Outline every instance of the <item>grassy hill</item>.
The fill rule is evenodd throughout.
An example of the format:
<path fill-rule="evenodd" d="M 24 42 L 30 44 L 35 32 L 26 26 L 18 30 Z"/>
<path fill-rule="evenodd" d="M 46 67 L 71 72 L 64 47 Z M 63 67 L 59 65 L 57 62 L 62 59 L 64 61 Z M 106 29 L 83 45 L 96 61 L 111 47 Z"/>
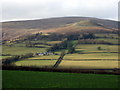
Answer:
<path fill-rule="evenodd" d="M 51 33 L 55 32 L 56 33 L 63 33 L 80 32 L 104 32 L 102 33 L 108 32 L 112 32 L 117 30 L 117 23 L 119 22 L 108 20 L 99 19 L 95 18 L 83 17 L 62 17 L 60 18 L 53 18 L 45 19 L 35 20 L 19 21 L 4 22 L 2 23 L 3 27 L 3 33 L 2 31 L 3 39 L 4 40 L 9 40 L 18 38 L 29 35 L 35 33 L 39 32 L 48 33 L 48 32 Z"/>

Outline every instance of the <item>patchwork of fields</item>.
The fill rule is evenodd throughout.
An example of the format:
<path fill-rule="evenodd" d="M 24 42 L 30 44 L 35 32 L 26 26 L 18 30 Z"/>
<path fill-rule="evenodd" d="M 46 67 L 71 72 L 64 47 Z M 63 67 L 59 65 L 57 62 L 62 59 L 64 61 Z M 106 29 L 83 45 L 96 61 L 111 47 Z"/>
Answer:
<path fill-rule="evenodd" d="M 103 34 L 95 34 L 101 38 L 97 38 L 96 40 L 105 40 L 114 44 L 115 45 L 97 44 L 78 44 L 77 43 L 77 40 L 73 40 L 69 42 L 73 44 L 77 44 L 75 50 L 75 53 L 71 54 L 66 54 L 63 59 L 58 68 L 101 68 L 105 69 L 110 68 L 118 68 L 118 62 L 119 64 L 118 57 L 118 45 L 115 44 L 118 44 L 118 36 L 115 34 L 107 34 L 109 35 Z M 23 55 L 29 53 L 35 53 L 46 52 L 47 48 L 52 47 L 49 45 L 53 45 L 57 43 L 59 43 L 62 41 L 44 41 L 40 40 L 42 41 L 30 41 L 33 43 L 46 43 L 44 44 L 40 44 L 35 46 L 40 46 L 44 48 L 32 47 L 26 47 L 25 44 L 27 42 L 17 43 L 13 43 L 12 46 L 7 45 L 2 47 L 3 49 L 3 54 L 18 55 Z M 13 65 L 22 66 L 28 66 L 45 67 L 52 67 L 60 56 L 60 53 L 63 51 L 69 51 L 66 49 L 62 49 L 54 52 L 58 55 L 37 56 L 33 56 L 35 57 L 28 58 L 15 62 L 15 64 Z M 12 56 L 1 56 L 3 59 Z M 100 48 L 100 49 L 97 48 L 101 47 Z"/>
<path fill-rule="evenodd" d="M 101 45 L 105 50 L 97 50 L 96 47 L 100 45 L 87 45 L 89 46 L 84 45 L 80 45 L 76 47 L 76 51 L 81 53 L 79 53 L 69 54 L 65 55 L 59 67 L 57 68 L 118 68 L 118 53 L 116 53 L 118 49 L 117 50 L 117 46 L 105 45 Z M 48 67 L 52 67 L 55 63 L 59 57 L 59 55 L 50 55 L 48 56 L 37 56 L 23 60 L 19 61 L 16 62 L 15 65 L 20 66 L 31 66 L 46 67 L 46 66 Z M 11 49 L 10 48 L 3 51 L 4 52 L 6 52 L 13 55 L 19 54 L 18 55 L 27 53 L 28 52 L 38 52 L 38 49 L 41 53 L 41 51 L 45 51 L 44 47 L 43 49 L 39 48 L 41 49 L 35 48 L 26 48 L 20 47 L 22 48 L 11 48 L 12 50 L 16 50 L 14 52 L 10 50 Z M 110 48 L 110 52 L 106 52 L 108 51 L 104 48 Z M 2 58 L 6 58 L 11 56 L 2 56 Z M 82 51 L 84 52 L 81 52 Z"/>
<path fill-rule="evenodd" d="M 67 54 L 65 55 L 59 67 L 57 68 L 85 68 L 87 69 L 89 68 L 93 69 L 91 68 L 101 69 L 99 68 L 105 69 L 118 68 L 118 46 L 116 45 L 79 45 L 76 47 L 76 51 L 81 53 Z M 15 65 L 20 66 L 31 66 L 44 67 L 48 66 L 46 67 L 52 67 L 55 63 L 59 57 L 59 55 L 51 55 L 47 56 L 38 56 L 26 59 L 21 61 L 17 61 L 15 64 Z M 97 50 L 97 47 L 100 46 L 104 49 L 102 50 Z M 109 53 L 108 51 L 109 48 Z"/>

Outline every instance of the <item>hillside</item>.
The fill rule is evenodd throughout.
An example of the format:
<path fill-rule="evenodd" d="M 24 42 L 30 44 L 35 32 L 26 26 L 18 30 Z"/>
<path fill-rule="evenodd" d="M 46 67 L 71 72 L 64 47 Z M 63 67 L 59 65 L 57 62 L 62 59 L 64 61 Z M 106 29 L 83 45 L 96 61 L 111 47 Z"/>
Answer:
<path fill-rule="evenodd" d="M 117 23 L 119 22 L 108 20 L 99 19 L 95 18 L 83 17 L 62 17 L 60 18 L 55 18 L 43 19 L 35 20 L 19 21 L 3 22 L 2 25 L 3 30 L 2 33 L 3 40 L 11 40 L 22 37 L 39 32 L 48 33 L 48 32 L 51 33 L 63 33 L 63 34 L 75 32 L 78 33 L 78 32 L 81 33 L 91 32 L 92 33 L 104 33 L 113 32 L 119 29 L 117 29 Z"/>

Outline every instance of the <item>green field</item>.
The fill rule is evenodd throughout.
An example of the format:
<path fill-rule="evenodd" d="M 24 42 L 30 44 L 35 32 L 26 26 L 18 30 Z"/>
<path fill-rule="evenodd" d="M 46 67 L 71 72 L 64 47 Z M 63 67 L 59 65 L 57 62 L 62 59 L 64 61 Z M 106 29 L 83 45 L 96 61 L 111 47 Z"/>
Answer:
<path fill-rule="evenodd" d="M 37 56 L 29 58 L 27 59 L 30 60 L 45 60 L 43 59 L 47 60 L 45 59 L 52 60 L 57 60 L 58 59 L 60 55 L 49 55 L 47 56 Z"/>
<path fill-rule="evenodd" d="M 63 58 L 66 59 L 73 59 L 71 60 L 78 59 L 80 60 L 85 59 L 91 59 L 89 60 L 93 59 L 93 60 L 95 59 L 98 60 L 96 59 L 101 60 L 99 59 L 103 60 L 106 59 L 104 60 L 109 60 L 113 59 L 117 60 L 118 58 L 118 54 L 116 53 L 90 53 L 88 54 L 68 54 Z"/>
<path fill-rule="evenodd" d="M 51 67 L 55 64 L 56 60 L 23 60 L 21 61 L 17 61 L 15 64 L 15 65 L 20 66 L 30 66 L 37 67 L 35 66 L 40 67 L 44 67 L 48 66 L 46 67 Z"/>
<path fill-rule="evenodd" d="M 103 40 L 110 43 L 117 44 L 118 44 L 118 39 L 105 38 L 99 38 L 95 40 Z"/>
<path fill-rule="evenodd" d="M 28 47 L 14 47 L 16 46 L 12 47 L 4 46 L 2 47 L 3 49 L 2 53 L 5 54 L 18 55 L 23 55 L 29 53 L 43 52 L 47 51 L 46 50 L 46 48 L 42 48 Z"/>
<path fill-rule="evenodd" d="M 50 45 L 56 44 L 61 42 L 63 41 L 47 41 L 47 44 L 52 44 Z"/>
<path fill-rule="evenodd" d="M 118 52 L 118 45 L 111 45 L 97 44 L 80 44 L 82 45 L 77 45 L 76 47 L 76 51 L 79 52 L 86 52 L 84 53 L 92 52 L 96 52 L 94 53 L 99 52 L 109 52 L 107 53 L 112 52 Z M 98 50 L 98 47 L 101 47 L 101 50 Z"/>
<path fill-rule="evenodd" d="M 107 75 L 91 74 L 81 74 L 69 73 L 65 73 L 49 72 L 41 72 L 25 71 L 3 71 L 3 88 L 118 88 L 118 75 Z"/>
<path fill-rule="evenodd" d="M 84 61 L 86 60 L 82 61 L 77 61 L 63 60 L 58 67 L 59 68 L 67 68 L 72 69 L 76 68 L 81 69 L 111 69 L 118 68 L 118 63 L 120 63 L 120 62 L 116 61 L 100 60 L 90 61 Z"/>
<path fill-rule="evenodd" d="M 118 34 L 108 34 L 104 33 L 106 34 L 95 34 L 95 36 L 97 36 L 101 38 L 107 38 L 105 37 L 110 38 L 117 38 L 118 40 Z"/>
<path fill-rule="evenodd" d="M 0 58 L 4 59 L 12 56 L 0 56 Z"/>

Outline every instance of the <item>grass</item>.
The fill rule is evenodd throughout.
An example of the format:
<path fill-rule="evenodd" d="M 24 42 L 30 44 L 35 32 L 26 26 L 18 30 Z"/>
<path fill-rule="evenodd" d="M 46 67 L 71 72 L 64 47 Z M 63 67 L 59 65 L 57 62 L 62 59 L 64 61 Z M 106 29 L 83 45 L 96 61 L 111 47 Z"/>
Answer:
<path fill-rule="evenodd" d="M 23 55 L 29 53 L 34 53 L 41 52 L 45 52 L 48 47 L 51 47 L 47 45 L 35 45 L 38 46 L 46 47 L 44 48 L 30 47 L 25 47 L 25 43 L 23 42 L 21 43 L 14 43 L 12 47 L 6 46 L 3 45 L 2 48 L 3 49 L 2 53 L 5 54 L 18 55 Z M 45 43 L 45 42 L 49 44 L 61 43 L 60 42 L 62 41 L 32 41 L 30 42 L 41 43 Z"/>
<path fill-rule="evenodd" d="M 118 44 L 118 39 L 105 38 L 99 38 L 95 40 L 103 40 L 110 43 L 117 44 Z"/>
<path fill-rule="evenodd" d="M 43 67 L 47 67 L 45 66 L 50 67 L 51 67 L 55 64 L 56 60 L 21 60 L 23 61 L 19 61 L 15 62 L 15 65 L 20 66 L 32 66 Z"/>
<path fill-rule="evenodd" d="M 32 60 L 34 59 L 35 60 L 41 60 L 48 59 L 55 60 L 53 59 L 58 59 L 60 55 L 50 55 L 46 56 L 38 56 L 30 58 L 27 59 Z"/>
<path fill-rule="evenodd" d="M 70 43 L 74 45 L 76 45 L 78 42 L 78 40 L 72 40 Z"/>
<path fill-rule="evenodd" d="M 104 59 L 108 60 L 113 59 L 118 59 L 118 54 L 116 53 L 95 53 L 83 54 L 79 54 L 75 53 L 77 54 L 68 54 L 64 56 L 64 59 L 80 59 L 78 60 L 83 59 Z"/>
<path fill-rule="evenodd" d="M 32 47 L 34 48 L 30 47 L 13 47 L 3 46 L 2 49 L 3 47 L 3 52 L 1 53 L 5 54 L 18 55 L 22 55 L 28 53 L 32 53 L 41 52 L 45 52 L 46 50 L 46 48 L 36 48 Z"/>
<path fill-rule="evenodd" d="M 34 46 L 39 46 L 47 48 L 51 46 L 45 45 L 36 45 Z"/>
<path fill-rule="evenodd" d="M 50 72 L 41 72 L 25 71 L 5 71 L 4 69 L 3 74 L 3 88 L 118 88 L 118 75 L 107 75 L 91 74 L 82 74 L 70 73 L 66 73 Z"/>
<path fill-rule="evenodd" d="M 0 58 L 4 59 L 12 56 L 0 56 Z"/>
<path fill-rule="evenodd" d="M 82 61 L 73 61 L 67 60 L 63 60 L 60 64 L 58 68 L 74 68 L 87 69 L 107 69 L 118 68 L 118 61 L 110 61 L 106 60 L 102 61 L 104 60 L 90 61 L 84 61 L 86 60 Z"/>
<path fill-rule="evenodd" d="M 101 38 L 106 38 L 104 37 L 111 38 L 118 38 L 118 34 L 95 34 L 95 36 L 97 36 Z"/>
<path fill-rule="evenodd" d="M 77 45 L 76 47 L 76 51 L 80 51 L 88 53 L 86 52 L 118 52 L 118 45 L 110 45 L 96 44 L 80 44 L 82 45 Z M 99 47 L 101 47 L 101 50 L 96 49 Z"/>
<path fill-rule="evenodd" d="M 54 44 L 61 43 L 63 41 L 47 41 L 47 44 Z"/>

